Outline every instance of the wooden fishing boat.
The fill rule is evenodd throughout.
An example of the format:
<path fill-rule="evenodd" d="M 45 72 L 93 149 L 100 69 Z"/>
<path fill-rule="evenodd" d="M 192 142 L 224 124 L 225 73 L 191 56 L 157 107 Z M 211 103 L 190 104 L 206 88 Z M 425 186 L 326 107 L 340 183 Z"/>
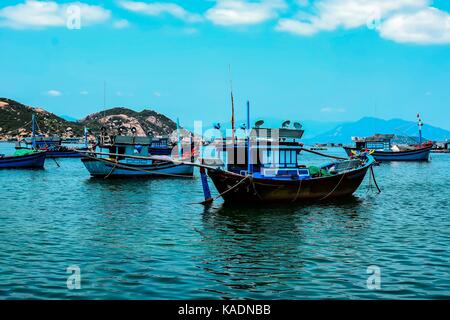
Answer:
<path fill-rule="evenodd" d="M 150 158 L 155 155 L 151 153 L 154 150 L 158 150 L 157 155 L 170 154 L 173 149 L 168 145 L 163 145 L 169 141 L 166 139 L 154 139 L 149 136 L 130 136 L 114 135 L 110 136 L 106 135 L 99 136 L 99 152 L 94 152 L 84 153 L 85 157 L 81 159 L 86 168 L 93 177 L 188 177 L 193 176 L 194 168 L 193 166 L 181 163 L 173 163 L 169 157 L 159 157 Z"/>
<path fill-rule="evenodd" d="M 364 138 L 354 137 L 352 139 L 355 143 L 355 147 L 343 147 L 347 154 L 350 156 L 354 155 L 362 151 L 372 150 L 373 156 L 375 160 L 380 162 L 387 161 L 429 161 L 430 156 L 433 146 L 433 141 L 423 142 L 422 131 L 423 123 L 419 113 L 417 116 L 419 135 L 419 140 L 417 144 L 393 144 L 394 134 L 377 134 L 373 136 Z"/>
<path fill-rule="evenodd" d="M 433 146 L 432 153 L 450 153 L 450 142 L 446 141 L 444 142 L 438 142 Z"/>
<path fill-rule="evenodd" d="M 372 166 L 374 161 L 372 157 L 367 154 L 367 157 L 332 163 L 320 168 L 320 172 L 329 172 L 330 168 L 339 166 L 339 170 L 335 171 L 333 175 L 315 176 L 311 176 L 309 170 L 305 168 L 287 170 L 280 168 L 278 172 L 283 171 L 283 175 L 278 173 L 273 176 L 266 176 L 260 173 L 254 173 L 249 176 L 231 173 L 219 170 L 208 169 L 208 174 L 218 191 L 226 202 L 282 202 L 286 203 L 295 202 L 306 202 L 352 196 L 365 178 L 368 169 Z"/>
<path fill-rule="evenodd" d="M 432 150 L 433 144 L 429 142 L 416 145 L 408 146 L 395 145 L 391 142 L 395 136 L 393 134 L 389 135 L 385 134 L 378 134 L 371 137 L 363 138 L 352 138 L 356 143 L 356 147 L 342 147 L 350 157 L 359 152 L 369 150 L 373 150 L 373 156 L 375 160 L 380 162 L 387 161 L 428 161 L 431 150 Z"/>
<path fill-rule="evenodd" d="M 253 129 L 247 131 L 247 138 L 243 141 L 224 139 L 216 141 L 217 158 L 213 159 L 202 159 L 205 166 L 200 169 L 206 203 L 212 200 L 206 176 L 209 177 L 225 202 L 241 203 L 254 202 L 260 203 L 271 202 L 289 203 L 294 202 L 304 203 L 351 196 L 360 186 L 368 171 L 374 165 L 374 158 L 368 153 L 362 153 L 347 159 L 326 155 L 304 148 L 300 141 L 304 133 L 299 123 L 294 123 L 294 128 L 288 128 L 289 121 L 285 122 L 280 129 L 261 128 L 263 121 L 258 121 Z M 319 167 L 302 164 L 300 154 L 303 151 L 334 158 L 333 162 Z M 250 123 L 248 119 L 246 128 L 250 128 Z"/>
<path fill-rule="evenodd" d="M 17 150 L 36 150 L 46 152 L 46 158 L 81 158 L 83 155 L 76 150 L 88 151 L 87 129 L 85 127 L 85 146 L 78 149 L 62 145 L 62 138 L 58 136 L 47 137 L 43 135 L 37 135 L 36 132 L 37 123 L 35 115 L 33 113 L 32 120 L 32 137 L 29 137 L 17 142 L 15 148 Z"/>
<path fill-rule="evenodd" d="M 45 152 L 31 151 L 24 153 L 20 154 L 20 151 L 17 155 L 9 156 L 0 155 L 0 169 L 8 169 L 31 168 L 43 168 L 45 162 L 46 154 Z"/>

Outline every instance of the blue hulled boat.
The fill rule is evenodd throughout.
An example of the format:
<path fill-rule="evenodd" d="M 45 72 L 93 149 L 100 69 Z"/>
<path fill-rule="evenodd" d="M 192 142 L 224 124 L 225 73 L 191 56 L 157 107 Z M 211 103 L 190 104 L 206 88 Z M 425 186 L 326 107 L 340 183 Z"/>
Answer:
<path fill-rule="evenodd" d="M 37 151 L 25 151 L 18 150 L 14 155 L 10 156 L 0 155 L 0 169 L 10 169 L 31 168 L 43 168 L 45 163 L 46 153 Z"/>
<path fill-rule="evenodd" d="M 428 161 L 431 150 L 432 150 L 433 144 L 429 142 L 416 145 L 401 145 L 393 144 L 392 141 L 395 137 L 393 134 L 389 135 L 383 134 L 378 134 L 371 137 L 363 138 L 353 138 L 356 144 L 356 147 L 344 147 L 344 149 L 349 156 L 355 155 L 356 153 L 367 150 L 373 150 L 372 154 L 375 160 L 382 162 L 385 161 Z"/>
<path fill-rule="evenodd" d="M 419 139 L 417 144 L 403 144 L 393 143 L 395 136 L 394 134 L 377 134 L 373 136 L 364 138 L 354 137 L 352 139 L 355 143 L 355 147 L 344 147 L 344 149 L 349 156 L 352 156 L 362 151 L 370 150 L 375 160 L 382 162 L 385 161 L 429 161 L 430 156 L 433 146 L 433 142 L 430 141 L 423 143 L 422 132 L 423 123 L 419 114 L 417 114 L 417 120 L 419 132 Z"/>
<path fill-rule="evenodd" d="M 99 144 L 99 152 L 85 153 L 86 157 L 82 158 L 82 162 L 93 177 L 185 177 L 193 176 L 194 167 L 189 165 L 172 163 L 169 156 L 171 153 L 172 149 L 168 144 L 168 139 L 155 139 L 149 136 L 127 136 L 117 135 L 109 136 L 104 134 L 98 138 Z"/>
<path fill-rule="evenodd" d="M 227 138 L 216 140 L 214 144 L 217 152 L 217 157 L 209 159 L 203 159 L 200 171 L 206 204 L 212 200 L 207 180 L 207 176 L 211 179 L 220 195 L 228 203 L 235 203 L 239 204 L 277 202 L 289 204 L 295 202 L 304 203 L 351 196 L 358 189 L 367 173 L 374 163 L 374 158 L 365 152 L 347 159 L 321 154 L 336 160 L 323 166 L 314 166 L 301 163 L 300 152 L 320 153 L 304 148 L 300 140 L 304 133 L 299 123 L 294 123 L 294 128 L 289 127 L 291 121 L 286 121 L 280 129 L 262 128 L 263 121 L 259 121 L 250 130 L 249 104 L 247 110 L 246 139 Z"/>
<path fill-rule="evenodd" d="M 62 139 L 58 136 L 47 137 L 43 135 L 36 135 L 36 128 L 37 124 L 36 119 L 33 113 L 32 120 L 32 137 L 26 138 L 22 140 L 17 142 L 15 146 L 16 150 L 34 150 L 43 151 L 47 153 L 46 158 L 81 158 L 83 155 L 76 151 L 77 149 L 65 146 L 62 145 Z M 80 148 L 77 150 L 87 151 L 88 149 L 87 131 L 85 127 L 85 147 Z"/>

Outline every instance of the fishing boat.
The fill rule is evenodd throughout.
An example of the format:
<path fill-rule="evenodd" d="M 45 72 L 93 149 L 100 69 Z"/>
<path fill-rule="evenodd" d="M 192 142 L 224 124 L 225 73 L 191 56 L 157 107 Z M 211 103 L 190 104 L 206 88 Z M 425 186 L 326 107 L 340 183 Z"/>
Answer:
<path fill-rule="evenodd" d="M 350 158 L 341 158 L 327 155 L 306 149 L 301 141 L 304 131 L 300 123 L 296 122 L 293 128 L 289 127 L 290 121 L 286 121 L 280 129 L 263 128 L 264 121 L 258 121 L 252 129 L 246 129 L 246 138 L 242 141 L 224 138 L 216 142 L 217 157 L 208 159 L 202 159 L 202 166 L 200 170 L 206 204 L 212 200 L 207 178 L 208 176 L 225 202 L 232 203 L 255 203 L 278 202 L 285 203 L 298 202 L 303 203 L 351 196 L 359 187 L 374 163 L 373 157 L 368 153 L 361 153 Z M 323 166 L 309 166 L 301 163 L 301 151 L 333 158 L 334 160 Z M 250 107 L 247 103 L 247 123 L 246 128 L 250 128 Z"/>
<path fill-rule="evenodd" d="M 14 155 L 8 156 L 0 154 L 0 169 L 10 169 L 31 168 L 43 168 L 45 162 L 46 154 L 45 152 L 28 150 L 17 150 Z"/>
<path fill-rule="evenodd" d="M 85 127 L 85 146 L 78 149 L 62 145 L 62 138 L 56 135 L 51 137 L 47 137 L 43 135 L 36 134 L 37 121 L 35 116 L 33 113 L 32 118 L 32 137 L 29 137 L 16 142 L 15 150 L 37 150 L 46 152 L 46 158 L 80 158 L 83 156 L 77 150 L 88 151 L 87 129 Z"/>
<path fill-rule="evenodd" d="M 433 145 L 432 141 L 423 142 L 422 131 L 423 124 L 418 113 L 419 140 L 417 144 L 402 144 L 394 143 L 395 135 L 393 134 L 377 134 L 373 136 L 364 138 L 354 137 L 352 139 L 355 143 L 355 147 L 349 147 L 347 146 L 343 147 L 347 154 L 350 156 L 354 155 L 362 151 L 372 150 L 373 156 L 375 160 L 380 162 L 387 161 L 428 161 Z"/>
<path fill-rule="evenodd" d="M 317 144 L 315 145 L 310 148 L 310 150 L 315 151 L 324 151 L 328 150 L 327 145 L 325 144 Z"/>
<path fill-rule="evenodd" d="M 431 152 L 434 153 L 450 153 L 450 142 L 446 141 L 442 142 L 439 142 L 435 143 Z"/>
<path fill-rule="evenodd" d="M 186 164 L 172 162 L 169 156 L 173 149 L 167 138 L 154 138 L 151 136 L 108 135 L 103 132 L 98 139 L 99 143 L 98 145 L 99 151 L 82 152 L 85 156 L 81 160 L 87 169 L 93 177 L 188 177 L 193 177 L 194 167 Z M 179 149 L 179 161 L 184 160 L 181 149 Z M 132 129 L 133 133 L 137 131 Z"/>
<path fill-rule="evenodd" d="M 363 150 L 374 150 L 373 156 L 376 160 L 381 162 L 386 161 L 428 161 L 433 145 L 432 143 L 424 143 L 416 145 L 401 145 L 393 144 L 392 141 L 395 135 L 378 134 L 371 137 L 363 138 L 352 138 L 356 143 L 356 147 L 344 147 L 344 149 L 350 157 L 354 154 Z"/>

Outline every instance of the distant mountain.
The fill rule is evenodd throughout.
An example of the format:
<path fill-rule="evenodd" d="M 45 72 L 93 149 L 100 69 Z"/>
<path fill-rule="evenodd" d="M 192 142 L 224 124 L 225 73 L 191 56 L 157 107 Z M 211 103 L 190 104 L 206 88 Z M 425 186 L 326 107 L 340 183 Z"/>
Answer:
<path fill-rule="evenodd" d="M 98 134 L 102 127 L 112 130 L 117 130 L 122 127 L 129 132 L 135 127 L 137 135 L 145 135 L 149 133 L 155 136 L 171 136 L 172 140 L 176 135 L 176 123 L 164 115 L 152 110 L 144 110 L 139 112 L 126 108 L 121 107 L 110 109 L 89 115 L 83 119 L 78 121 L 68 120 L 71 117 L 60 117 L 41 108 L 30 107 L 13 100 L 5 98 L 0 98 L 0 140 L 9 140 L 20 139 L 31 135 L 31 124 L 32 114 L 35 113 L 38 124 L 38 134 L 42 134 L 47 136 L 58 135 L 64 138 L 71 137 L 78 137 L 83 135 L 85 125 L 89 128 L 94 135 Z"/>
<path fill-rule="evenodd" d="M 351 143 L 354 136 L 364 137 L 379 133 L 389 133 L 396 134 L 401 139 L 406 139 L 403 137 L 418 137 L 418 132 L 417 123 L 415 122 L 398 119 L 385 120 L 371 117 L 366 117 L 354 122 L 348 122 L 337 125 L 335 128 L 312 138 L 306 139 L 307 142 L 322 143 L 330 142 L 341 143 Z M 431 140 L 440 141 L 450 137 L 450 131 L 429 125 L 425 123 L 423 130 L 423 138 Z"/>
<path fill-rule="evenodd" d="M 38 134 L 51 135 L 57 134 L 63 137 L 81 136 L 83 131 L 82 125 L 77 123 L 68 121 L 52 113 L 48 112 L 41 108 L 35 108 L 25 105 L 13 100 L 5 98 L 0 98 L 0 140 L 17 139 L 23 138 L 31 135 L 31 122 L 33 112 L 36 116 L 38 124 Z"/>
<path fill-rule="evenodd" d="M 151 134 L 155 136 L 172 135 L 176 130 L 176 123 L 164 115 L 161 114 L 152 110 L 144 110 L 139 112 L 123 107 L 117 107 L 92 114 L 83 119 L 78 121 L 78 123 L 89 128 L 92 131 L 99 132 L 103 126 L 109 130 L 117 130 L 122 127 L 129 132 L 132 128 L 136 128 L 136 135 L 142 135 Z"/>

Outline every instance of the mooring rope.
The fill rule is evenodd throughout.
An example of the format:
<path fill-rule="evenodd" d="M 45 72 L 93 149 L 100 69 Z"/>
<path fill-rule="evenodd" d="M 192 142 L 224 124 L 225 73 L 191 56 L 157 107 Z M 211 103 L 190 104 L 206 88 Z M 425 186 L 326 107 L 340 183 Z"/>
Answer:
<path fill-rule="evenodd" d="M 238 187 L 238 186 L 246 180 L 252 176 L 248 175 L 246 176 L 236 184 L 218 195 L 215 197 L 207 201 L 207 203 L 212 203 L 222 196 Z M 205 201 L 198 203 L 194 203 L 197 204 L 205 204 Z"/>
<path fill-rule="evenodd" d="M 55 158 L 52 158 L 53 160 L 56 164 L 59 169 L 60 165 Z"/>
<path fill-rule="evenodd" d="M 192 176 L 181 175 L 173 174 L 158 172 L 151 171 L 139 168 L 136 168 L 125 165 L 124 164 L 116 163 L 114 167 L 122 168 L 141 172 L 148 173 L 155 175 L 164 176 L 174 177 L 185 178 L 192 178 Z M 111 162 L 103 159 L 91 156 L 92 155 L 85 154 L 86 157 L 102 162 L 106 163 L 111 164 Z"/>
<path fill-rule="evenodd" d="M 371 166 L 371 174 L 376 187 L 377 187 L 379 193 L 381 193 L 382 192 L 376 180 L 373 168 L 373 166 Z"/>
<path fill-rule="evenodd" d="M 263 201 L 263 199 L 260 195 L 256 189 L 256 187 L 253 177 L 251 178 L 252 186 L 256 196 L 262 201 Z"/>
<path fill-rule="evenodd" d="M 326 154 L 315 151 L 308 149 L 304 148 L 300 148 L 300 150 L 314 154 L 321 156 L 330 158 L 338 160 L 348 160 L 348 158 L 339 157 Z"/>
<path fill-rule="evenodd" d="M 297 201 L 298 197 L 299 196 L 302 184 L 302 180 L 300 178 L 299 186 L 297 190 L 297 192 L 295 198 L 291 201 L 293 202 Z"/>
<path fill-rule="evenodd" d="M 322 198 L 319 199 L 319 201 L 321 201 L 326 199 L 330 196 L 335 192 L 342 182 L 345 176 L 348 172 L 344 172 L 341 177 L 341 178 L 338 183 L 333 189 L 332 191 Z M 349 161 L 347 168 L 344 170 L 346 170 L 350 167 L 350 163 Z"/>
<path fill-rule="evenodd" d="M 111 170 L 104 178 L 105 179 L 106 179 L 110 176 L 117 166 L 117 160 L 116 163 Z"/>

